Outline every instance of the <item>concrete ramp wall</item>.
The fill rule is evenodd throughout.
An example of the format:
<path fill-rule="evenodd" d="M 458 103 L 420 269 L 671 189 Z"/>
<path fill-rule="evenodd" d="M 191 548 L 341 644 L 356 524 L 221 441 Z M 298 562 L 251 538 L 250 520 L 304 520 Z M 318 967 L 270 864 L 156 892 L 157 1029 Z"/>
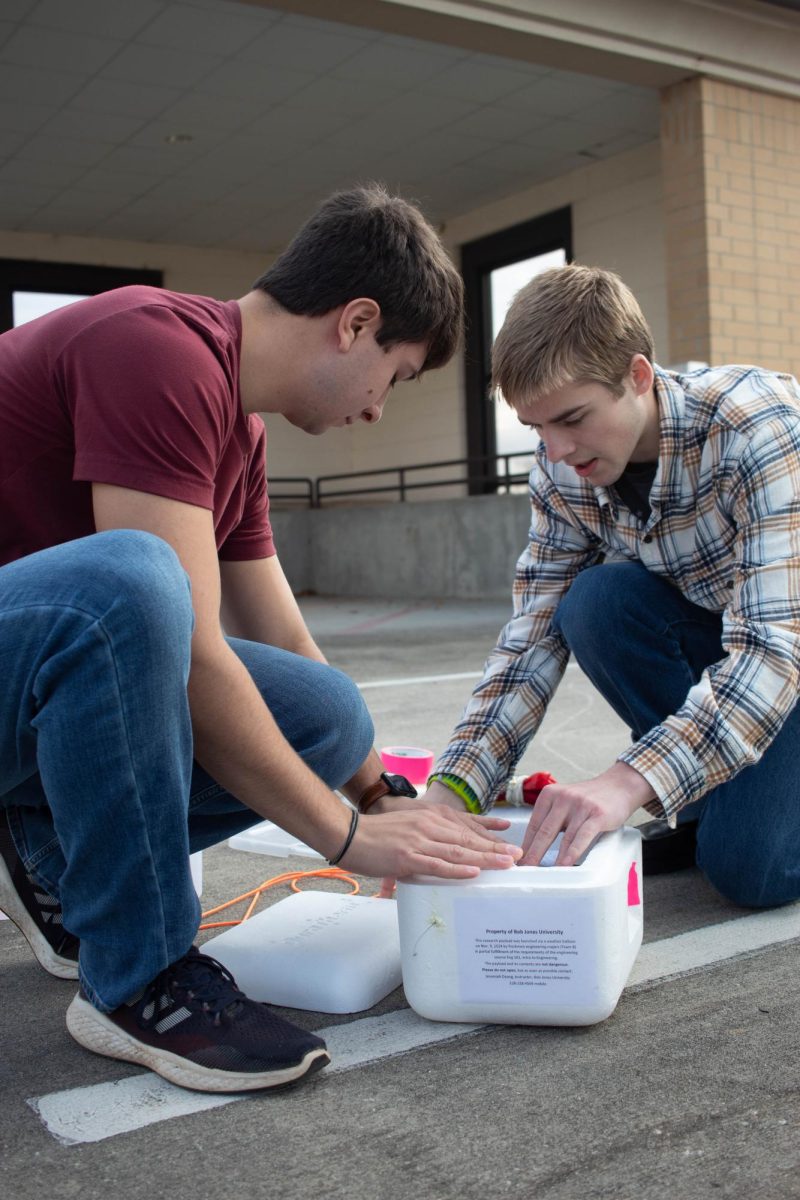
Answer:
<path fill-rule="evenodd" d="M 529 503 L 525 494 L 419 502 L 333 507 L 314 510 L 276 511 L 271 514 L 279 557 L 293 590 L 323 595 L 398 598 L 504 598 L 510 595 L 515 561 L 526 544 L 529 521 Z"/>

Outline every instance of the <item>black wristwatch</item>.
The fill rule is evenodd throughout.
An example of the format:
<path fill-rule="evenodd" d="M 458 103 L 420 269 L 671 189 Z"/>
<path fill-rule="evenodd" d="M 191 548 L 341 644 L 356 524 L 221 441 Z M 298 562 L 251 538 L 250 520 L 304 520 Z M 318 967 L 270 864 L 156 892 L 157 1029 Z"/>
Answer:
<path fill-rule="evenodd" d="M 408 779 L 401 775 L 383 772 L 377 781 L 365 790 L 358 802 L 359 811 L 363 814 L 367 813 L 377 800 L 389 795 L 411 798 L 417 797 L 418 793 Z"/>

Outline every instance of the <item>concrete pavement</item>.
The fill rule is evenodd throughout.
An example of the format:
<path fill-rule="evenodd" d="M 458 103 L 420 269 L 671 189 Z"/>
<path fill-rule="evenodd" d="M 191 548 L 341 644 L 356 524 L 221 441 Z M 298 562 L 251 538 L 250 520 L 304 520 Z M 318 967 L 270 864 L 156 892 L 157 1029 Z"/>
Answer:
<path fill-rule="evenodd" d="M 162 1120 L 96 1141 L 66 1145 L 56 1139 L 27 1101 L 63 1091 L 76 1111 L 92 1105 L 91 1085 L 153 1079 L 132 1066 L 92 1056 L 70 1041 L 62 1017 L 75 988 L 44 975 L 9 922 L 0 923 L 0 1195 L 26 1200 L 47 1193 L 85 1198 L 132 1197 L 175 1190 L 196 1197 L 344 1197 L 368 1200 L 532 1198 L 550 1200 L 727 1197 L 800 1198 L 800 987 L 795 912 L 786 910 L 774 945 L 746 950 L 747 913 L 726 904 L 694 870 L 645 881 L 645 940 L 656 964 L 653 979 L 626 990 L 613 1017 L 600 1025 L 578 1029 L 494 1027 L 368 1061 L 324 1074 L 291 1092 L 254 1096 L 222 1107 L 165 1118 L 169 1102 L 151 1097 L 150 1105 L 163 1105 Z M 506 613 L 505 604 L 309 600 L 303 602 L 310 625 L 331 660 L 361 682 L 376 723 L 376 742 L 442 745 L 471 687 L 470 678 L 430 678 L 476 674 Z M 601 770 L 628 738 L 625 730 L 573 667 L 521 769 L 549 770 L 564 781 Z M 286 868 L 286 862 L 219 847 L 206 853 L 204 904 L 213 905 Z M 390 1042 L 407 1018 L 400 988 L 369 1013 L 343 1017 L 286 1011 L 298 1023 L 352 1034 L 356 1046 L 364 1046 L 376 1018 Z M 710 933 L 707 961 L 676 977 L 660 978 L 657 968 L 681 934 L 734 921 L 742 925 L 725 927 L 742 953 L 714 962 L 717 932 Z"/>

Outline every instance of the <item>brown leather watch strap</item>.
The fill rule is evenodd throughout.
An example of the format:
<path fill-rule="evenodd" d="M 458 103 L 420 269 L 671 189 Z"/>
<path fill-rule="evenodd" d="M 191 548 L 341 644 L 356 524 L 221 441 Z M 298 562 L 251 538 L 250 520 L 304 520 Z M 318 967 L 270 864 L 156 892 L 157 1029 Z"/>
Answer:
<path fill-rule="evenodd" d="M 365 789 L 358 802 L 358 809 L 362 814 L 366 814 L 371 807 L 381 798 L 392 793 L 389 785 L 383 778 L 379 778 L 376 782 Z"/>

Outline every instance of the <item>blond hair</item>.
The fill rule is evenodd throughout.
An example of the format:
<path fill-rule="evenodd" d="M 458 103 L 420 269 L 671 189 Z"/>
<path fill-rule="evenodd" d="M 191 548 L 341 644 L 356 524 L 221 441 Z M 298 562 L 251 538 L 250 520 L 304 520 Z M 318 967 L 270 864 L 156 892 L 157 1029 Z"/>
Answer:
<path fill-rule="evenodd" d="M 641 353 L 652 363 L 654 354 L 652 333 L 632 292 L 615 273 L 599 268 L 572 264 L 540 273 L 517 293 L 492 349 L 492 384 L 512 406 L 531 401 L 573 382 L 599 382 L 620 396 L 634 354 Z"/>

